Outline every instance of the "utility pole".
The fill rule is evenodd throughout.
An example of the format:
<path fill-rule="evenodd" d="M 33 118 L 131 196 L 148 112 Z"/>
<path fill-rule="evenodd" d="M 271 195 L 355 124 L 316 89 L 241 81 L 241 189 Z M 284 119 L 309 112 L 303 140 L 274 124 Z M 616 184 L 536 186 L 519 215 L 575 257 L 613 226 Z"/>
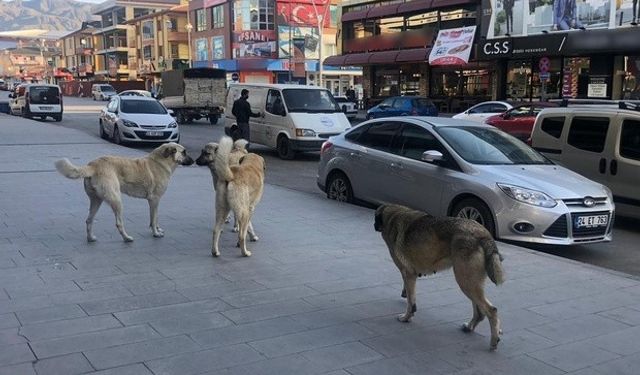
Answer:
<path fill-rule="evenodd" d="M 316 17 L 318 30 L 319 39 L 318 56 L 318 86 L 323 87 L 323 62 L 322 58 L 323 38 L 323 23 L 326 16 L 326 12 L 330 7 L 330 0 L 326 0 L 326 6 L 324 9 L 324 14 L 319 14 L 317 8 L 316 4 L 316 0 L 313 0 L 312 3 Z"/>
<path fill-rule="evenodd" d="M 288 23 L 289 37 L 289 59 L 288 80 L 290 84 L 292 81 L 292 52 L 293 54 L 292 46 L 293 42 L 292 33 L 292 3 L 288 3 L 289 11 Z"/>

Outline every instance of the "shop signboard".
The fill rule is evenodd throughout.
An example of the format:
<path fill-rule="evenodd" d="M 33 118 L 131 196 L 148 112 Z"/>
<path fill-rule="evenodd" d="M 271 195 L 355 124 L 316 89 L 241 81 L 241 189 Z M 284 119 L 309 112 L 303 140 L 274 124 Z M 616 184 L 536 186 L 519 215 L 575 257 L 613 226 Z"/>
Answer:
<path fill-rule="evenodd" d="M 304 40 L 304 56 L 308 59 L 319 59 L 319 49 L 320 41 L 317 28 L 313 27 L 283 26 L 278 26 L 278 58 L 289 58 L 295 45 L 295 40 Z M 290 44 L 290 39 L 293 39 L 294 43 Z"/>
<path fill-rule="evenodd" d="M 488 40 L 479 44 L 477 56 L 482 59 L 509 58 L 507 57 L 522 58 L 544 56 L 561 56 L 566 53 L 568 46 L 568 40 L 569 36 L 565 33 L 562 34 L 542 35 L 527 37 Z"/>
<path fill-rule="evenodd" d="M 590 76 L 587 91 L 587 96 L 590 98 L 608 98 L 607 91 L 607 81 L 608 77 L 604 76 Z"/>
<path fill-rule="evenodd" d="M 440 65 L 464 65 L 468 63 L 471 50 L 472 49 L 476 26 L 469 26 L 467 27 L 440 30 L 429 57 L 429 64 L 433 66 Z"/>
<path fill-rule="evenodd" d="M 276 49 L 275 32 L 270 30 L 252 30 L 248 31 L 234 32 L 233 53 L 233 58 L 255 57 L 272 58 L 276 57 Z"/>

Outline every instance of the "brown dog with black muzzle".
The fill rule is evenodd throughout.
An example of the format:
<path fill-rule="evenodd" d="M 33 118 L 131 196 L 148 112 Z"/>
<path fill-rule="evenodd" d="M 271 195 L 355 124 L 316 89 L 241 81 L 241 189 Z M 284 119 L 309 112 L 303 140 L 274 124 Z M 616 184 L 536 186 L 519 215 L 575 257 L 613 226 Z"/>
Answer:
<path fill-rule="evenodd" d="M 409 322 L 416 311 L 416 281 L 418 276 L 430 274 L 453 267 L 455 278 L 461 290 L 471 300 L 473 307 L 473 318 L 463 326 L 463 330 L 470 333 L 484 317 L 488 317 L 491 327 L 490 349 L 496 349 L 501 332 L 497 309 L 486 299 L 484 291 L 484 282 L 487 276 L 497 285 L 503 283 L 504 275 L 501 263 L 502 259 L 494 240 L 489 232 L 480 224 L 471 220 L 460 218 L 439 218 L 398 205 L 382 205 L 376 210 L 374 229 L 380 232 L 389 249 L 391 257 L 401 273 L 404 282 L 403 297 L 407 297 L 407 311 L 397 318 L 403 322 Z"/>
<path fill-rule="evenodd" d="M 92 161 L 85 166 L 75 166 L 66 158 L 57 161 L 55 165 L 58 171 L 67 178 L 74 179 L 83 178 L 85 191 L 90 200 L 90 209 L 86 224 L 87 239 L 90 243 L 97 240 L 92 230 L 93 220 L 103 201 L 107 202 L 111 207 L 115 215 L 117 228 L 125 242 L 130 242 L 134 239 L 126 233 L 123 219 L 121 193 L 134 197 L 146 199 L 149 203 L 150 213 L 150 225 L 154 237 L 164 237 L 164 231 L 159 227 L 157 213 L 159 202 L 166 190 L 172 174 L 178 165 L 190 165 L 194 162 L 192 158 L 188 156 L 183 146 L 172 142 L 160 146 L 144 157 L 138 158 L 129 158 L 114 156 L 105 156 Z"/>

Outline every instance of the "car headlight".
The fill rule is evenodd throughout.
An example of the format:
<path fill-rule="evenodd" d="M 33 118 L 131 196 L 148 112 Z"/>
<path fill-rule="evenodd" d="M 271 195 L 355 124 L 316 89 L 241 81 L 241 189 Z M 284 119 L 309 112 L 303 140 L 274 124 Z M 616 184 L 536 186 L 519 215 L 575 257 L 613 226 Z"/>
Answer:
<path fill-rule="evenodd" d="M 168 125 L 166 126 L 169 128 L 177 128 L 178 125 L 177 122 L 173 121 L 175 122 L 172 122 Z"/>
<path fill-rule="evenodd" d="M 532 205 L 541 207 L 550 208 L 555 207 L 557 204 L 556 200 L 555 200 L 548 195 L 542 192 L 534 190 L 524 188 L 508 184 L 498 183 L 498 187 L 507 195 L 512 198 L 520 202 L 526 203 Z"/>
<path fill-rule="evenodd" d="M 315 131 L 314 131 L 310 129 L 298 129 L 300 128 L 296 129 L 296 136 L 299 137 L 315 137 L 316 135 Z"/>
<path fill-rule="evenodd" d="M 127 127 L 137 127 L 138 125 L 136 123 L 126 120 L 121 120 L 123 125 Z"/>

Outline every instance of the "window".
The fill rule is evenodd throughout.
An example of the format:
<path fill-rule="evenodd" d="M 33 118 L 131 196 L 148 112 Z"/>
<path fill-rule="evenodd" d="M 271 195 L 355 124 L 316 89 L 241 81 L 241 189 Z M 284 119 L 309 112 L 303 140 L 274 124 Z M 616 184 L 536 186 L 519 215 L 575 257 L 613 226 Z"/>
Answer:
<path fill-rule="evenodd" d="M 357 127 L 353 130 L 349 132 L 345 135 L 345 139 L 346 139 L 352 142 L 356 142 L 362 134 L 366 132 L 369 129 L 370 125 L 366 125 L 362 126 Z"/>
<path fill-rule="evenodd" d="M 206 16 L 205 9 L 199 9 L 195 11 L 196 15 L 196 31 L 201 32 L 199 31 L 204 31 L 206 28 Z"/>
<path fill-rule="evenodd" d="M 482 104 L 484 105 L 480 105 L 473 108 L 468 111 L 469 114 L 484 113 L 490 113 L 491 105 L 489 104 Z"/>
<path fill-rule="evenodd" d="M 565 117 L 548 117 L 543 119 L 541 126 L 541 130 L 550 135 L 554 137 L 560 139 L 564 125 Z"/>
<path fill-rule="evenodd" d="M 358 143 L 364 146 L 386 152 L 391 152 L 391 142 L 394 136 L 398 131 L 400 127 L 400 123 L 394 122 L 382 122 L 373 124 L 368 130 L 359 137 Z"/>
<path fill-rule="evenodd" d="M 509 115 L 513 117 L 521 117 L 530 116 L 531 110 L 531 106 L 527 105 L 523 106 L 520 106 L 516 107 L 509 111 Z"/>
<path fill-rule="evenodd" d="M 143 47 L 143 59 L 146 60 L 152 60 L 153 58 L 153 46 L 149 45 Z"/>
<path fill-rule="evenodd" d="M 102 27 L 104 28 L 108 27 L 113 26 L 113 13 L 110 11 L 101 15 L 102 23 Z"/>
<path fill-rule="evenodd" d="M 157 101 L 137 100 L 123 100 L 121 104 L 121 111 L 124 113 L 152 114 L 167 114 L 166 110 L 161 103 Z"/>
<path fill-rule="evenodd" d="M 121 7 L 123 8 L 118 8 L 115 12 L 116 24 L 124 24 L 124 23 L 126 20 L 126 15 L 125 8 Z"/>
<path fill-rule="evenodd" d="M 234 4 L 235 21 L 234 30 L 238 31 L 251 30 L 275 30 L 275 14 L 274 10 L 275 6 L 275 0 L 236 0 Z"/>
<path fill-rule="evenodd" d="M 286 113 L 281 94 L 278 90 L 269 90 L 267 98 L 266 111 L 272 114 L 284 116 Z"/>
<path fill-rule="evenodd" d="M 211 8 L 212 20 L 212 28 L 214 29 L 219 28 L 223 28 L 224 26 L 224 5 L 219 5 Z"/>
<path fill-rule="evenodd" d="M 407 99 L 403 98 L 401 99 L 396 99 L 394 103 L 393 104 L 393 108 L 396 109 L 410 109 L 411 107 L 411 103 L 410 99 Z"/>
<path fill-rule="evenodd" d="M 195 41 L 196 53 L 196 61 L 207 61 L 208 59 L 208 46 L 207 39 L 205 38 L 200 38 Z"/>
<path fill-rule="evenodd" d="M 404 28 L 404 17 L 393 17 L 391 18 L 386 18 L 374 21 L 375 23 L 375 35 L 385 34 L 396 33 L 402 32 Z"/>
<path fill-rule="evenodd" d="M 179 57 L 179 44 L 175 43 L 171 43 L 170 46 L 170 58 L 173 59 L 178 59 Z"/>
<path fill-rule="evenodd" d="M 153 21 L 149 20 L 151 21 L 144 21 L 142 24 L 142 40 L 149 40 L 154 38 L 154 34 Z"/>
<path fill-rule="evenodd" d="M 443 148 L 437 139 L 427 130 L 412 124 L 404 124 L 401 134 L 394 146 L 395 152 L 396 153 L 402 156 L 416 160 L 421 160 L 422 155 L 425 151 L 432 150 L 443 152 Z"/>
<path fill-rule="evenodd" d="M 619 153 L 621 157 L 638 160 L 640 160 L 640 121 L 634 120 L 624 120 L 622 128 L 619 149 Z"/>
<path fill-rule="evenodd" d="M 174 32 L 176 32 L 178 29 L 178 22 L 176 18 L 170 18 L 169 21 L 169 25 L 168 30 Z"/>
<path fill-rule="evenodd" d="M 609 124 L 609 118 L 585 117 L 574 117 L 572 121 L 567 140 L 568 144 L 582 150 L 599 153 L 603 151 Z"/>
<path fill-rule="evenodd" d="M 330 26 L 332 27 L 336 27 L 338 23 L 338 6 L 336 5 L 329 5 L 330 21 Z"/>
<path fill-rule="evenodd" d="M 134 8 L 134 17 L 132 18 L 136 18 L 149 14 L 150 12 L 150 10 L 145 8 Z"/>

